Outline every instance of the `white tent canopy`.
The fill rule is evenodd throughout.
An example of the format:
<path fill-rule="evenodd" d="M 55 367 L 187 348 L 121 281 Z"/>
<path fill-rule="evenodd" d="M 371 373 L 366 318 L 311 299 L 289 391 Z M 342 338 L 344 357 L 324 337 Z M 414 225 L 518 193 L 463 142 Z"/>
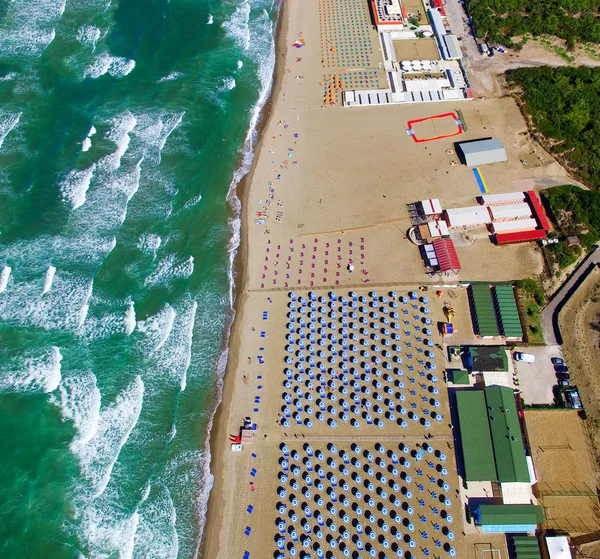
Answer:
<path fill-rule="evenodd" d="M 486 224 L 492 222 L 487 207 L 473 206 L 471 207 L 455 208 L 446 210 L 446 220 L 449 227 L 456 227 L 473 226 Z"/>
<path fill-rule="evenodd" d="M 489 207 L 489 211 L 493 221 L 502 221 L 507 220 L 528 218 L 532 216 L 531 207 L 526 203 L 522 202 L 522 203 L 507 205 Z"/>
<path fill-rule="evenodd" d="M 559 536 L 555 537 L 546 537 L 546 543 L 550 559 L 572 559 L 572 555 L 570 549 L 569 543 L 567 537 L 563 536 Z"/>
<path fill-rule="evenodd" d="M 422 207 L 425 214 L 426 215 L 440 214 L 442 211 L 442 207 L 440 203 L 439 199 L 428 199 L 420 201 Z"/>

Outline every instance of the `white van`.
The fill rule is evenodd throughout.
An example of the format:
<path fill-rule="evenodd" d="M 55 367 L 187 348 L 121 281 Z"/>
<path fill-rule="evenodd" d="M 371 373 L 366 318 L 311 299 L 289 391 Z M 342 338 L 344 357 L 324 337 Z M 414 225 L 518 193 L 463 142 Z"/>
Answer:
<path fill-rule="evenodd" d="M 514 351 L 513 356 L 516 361 L 521 361 L 527 363 L 534 363 L 535 361 L 535 356 L 531 354 L 520 352 L 515 352 Z"/>

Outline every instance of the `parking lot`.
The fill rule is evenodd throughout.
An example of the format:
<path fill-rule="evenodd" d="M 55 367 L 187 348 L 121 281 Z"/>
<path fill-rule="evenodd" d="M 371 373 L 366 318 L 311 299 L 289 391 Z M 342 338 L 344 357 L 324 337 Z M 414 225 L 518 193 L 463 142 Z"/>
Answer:
<path fill-rule="evenodd" d="M 551 362 L 551 357 L 563 357 L 559 346 L 545 346 L 537 347 L 515 348 L 515 351 L 520 351 L 534 355 L 535 359 L 535 363 L 528 363 L 513 360 L 513 365 L 520 383 L 521 395 L 526 404 L 550 404 L 554 403 L 554 396 L 553 389 L 557 382 L 555 374 L 554 367 Z"/>

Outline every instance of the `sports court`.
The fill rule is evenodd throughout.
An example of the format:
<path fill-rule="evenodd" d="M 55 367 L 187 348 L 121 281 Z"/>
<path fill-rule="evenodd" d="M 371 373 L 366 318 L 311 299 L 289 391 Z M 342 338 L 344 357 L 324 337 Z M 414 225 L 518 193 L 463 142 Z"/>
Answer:
<path fill-rule="evenodd" d="M 434 38 L 422 38 L 418 39 L 410 39 L 393 41 L 394 51 L 398 61 L 419 59 L 417 60 L 440 60 L 439 52 Z"/>
<path fill-rule="evenodd" d="M 413 138 L 414 142 L 423 142 L 450 137 L 457 135 L 462 134 L 463 130 L 462 124 L 456 114 L 452 112 L 416 120 L 412 120 L 407 123 L 408 132 Z"/>

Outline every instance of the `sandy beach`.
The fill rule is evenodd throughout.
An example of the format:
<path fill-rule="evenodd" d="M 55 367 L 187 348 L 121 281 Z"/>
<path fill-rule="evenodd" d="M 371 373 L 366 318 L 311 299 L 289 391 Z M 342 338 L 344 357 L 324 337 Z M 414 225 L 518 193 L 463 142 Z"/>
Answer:
<path fill-rule="evenodd" d="M 286 1 L 280 15 L 275 80 L 252 170 L 242 186 L 243 228 L 238 263 L 236 311 L 222 396 L 211 435 L 211 471 L 214 476 L 201 555 L 204 559 L 260 557 L 292 556 L 323 548 L 324 557 L 344 557 L 353 550 L 390 549 L 395 555 L 481 557 L 481 549 L 505 549 L 503 535 L 464 535 L 447 392 L 444 380 L 444 341 L 436 325 L 444 320 L 443 307 L 450 304 L 456 310 L 457 338 L 473 338 L 466 292 L 459 282 L 513 280 L 542 271 L 542 255 L 531 245 L 493 246 L 486 230 L 453 233 L 462 268 L 459 276 L 428 277 L 417 248 L 406 236 L 411 222 L 407 205 L 425 198 L 438 197 L 445 208 L 475 204 L 479 191 L 471 168 L 456 164 L 455 137 L 419 144 L 406 133 L 407 121 L 458 110 L 467 126 L 459 141 L 493 136 L 502 140 L 510 161 L 483 168 L 490 193 L 539 188 L 541 178 L 567 178 L 560 166 L 529 139 L 519 108 L 511 98 L 476 100 L 460 103 L 428 103 L 372 108 L 343 108 L 323 102 L 332 77 L 346 74 L 329 66 L 323 34 L 328 0 Z M 230 451 L 230 437 L 238 434 L 246 416 L 254 427 L 253 440 L 239 452 Z M 376 52 L 355 72 L 378 72 Z M 394 488 L 391 478 L 409 481 Z M 338 525 L 356 528 L 346 535 Z M 302 48 L 292 48 L 294 41 L 304 41 Z"/>

